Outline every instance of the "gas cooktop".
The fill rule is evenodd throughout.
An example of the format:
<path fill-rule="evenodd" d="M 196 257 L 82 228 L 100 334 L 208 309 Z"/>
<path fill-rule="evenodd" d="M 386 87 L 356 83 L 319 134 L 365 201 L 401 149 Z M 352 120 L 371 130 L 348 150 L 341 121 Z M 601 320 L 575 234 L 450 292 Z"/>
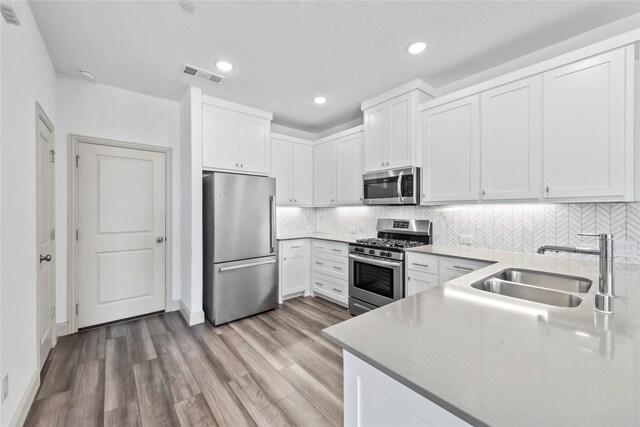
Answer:
<path fill-rule="evenodd" d="M 415 247 L 427 244 L 419 241 L 403 240 L 398 239 L 376 238 L 367 238 L 365 239 L 358 239 L 356 243 L 364 245 L 371 247 L 375 247 L 394 248 L 401 249 Z"/>

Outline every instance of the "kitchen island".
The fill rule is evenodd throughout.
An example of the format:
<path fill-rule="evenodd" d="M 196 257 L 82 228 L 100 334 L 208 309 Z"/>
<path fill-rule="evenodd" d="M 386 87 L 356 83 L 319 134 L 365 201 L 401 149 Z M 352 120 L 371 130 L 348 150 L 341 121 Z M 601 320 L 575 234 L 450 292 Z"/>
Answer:
<path fill-rule="evenodd" d="M 446 424 L 503 425 L 604 425 L 609 426 L 640 425 L 640 266 L 616 264 L 614 313 L 609 315 L 594 311 L 594 301 L 598 283 L 598 264 L 596 259 L 518 253 L 459 247 L 424 246 L 409 250 L 418 253 L 488 261 L 493 264 L 443 284 L 326 329 L 324 335 L 345 350 L 345 425 L 370 424 L 384 425 L 397 410 L 399 419 Z M 503 296 L 472 288 L 472 284 L 508 268 L 515 268 L 582 277 L 592 280 L 593 284 L 578 307 L 559 307 Z M 369 409 L 374 418 L 367 416 Z"/>

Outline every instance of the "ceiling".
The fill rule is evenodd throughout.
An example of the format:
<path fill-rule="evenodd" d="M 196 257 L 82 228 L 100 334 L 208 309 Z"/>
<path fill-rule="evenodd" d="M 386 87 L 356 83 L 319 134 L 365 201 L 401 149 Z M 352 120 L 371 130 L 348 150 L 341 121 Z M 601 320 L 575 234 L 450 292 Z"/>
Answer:
<path fill-rule="evenodd" d="M 411 2 L 389 1 L 365 2 L 311 1 L 291 2 L 269 1 L 195 2 L 195 12 L 184 12 L 177 1 L 34 1 L 30 3 L 57 72 L 77 76 L 77 68 L 86 68 L 96 75 L 97 82 L 172 100 L 179 100 L 189 85 L 201 87 L 206 94 L 273 112 L 275 123 L 315 133 L 360 117 L 360 102 L 415 78 L 420 78 L 437 88 L 640 11 L 640 2 L 586 1 L 533 1 L 493 2 L 485 1 Z M 182 64 L 187 63 L 214 71 L 216 59 L 225 59 L 235 66 L 221 86 L 199 81 L 182 74 Z M 411 56 L 404 49 L 415 40 L 426 40 L 430 47 L 421 55 Z M 327 103 L 321 106 L 312 103 L 316 95 L 327 96 Z"/>

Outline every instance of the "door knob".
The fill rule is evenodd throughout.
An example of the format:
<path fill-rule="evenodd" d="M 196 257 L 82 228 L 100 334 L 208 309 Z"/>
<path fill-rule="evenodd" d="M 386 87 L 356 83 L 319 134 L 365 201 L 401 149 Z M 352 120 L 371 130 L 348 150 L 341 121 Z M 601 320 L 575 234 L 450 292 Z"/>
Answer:
<path fill-rule="evenodd" d="M 155 240 L 159 243 L 161 243 L 165 240 L 164 239 L 163 237 L 159 237 Z"/>
<path fill-rule="evenodd" d="M 45 255 L 47 256 L 40 255 L 40 263 L 44 262 L 42 261 L 50 262 L 52 260 L 52 256 L 49 254 Z"/>

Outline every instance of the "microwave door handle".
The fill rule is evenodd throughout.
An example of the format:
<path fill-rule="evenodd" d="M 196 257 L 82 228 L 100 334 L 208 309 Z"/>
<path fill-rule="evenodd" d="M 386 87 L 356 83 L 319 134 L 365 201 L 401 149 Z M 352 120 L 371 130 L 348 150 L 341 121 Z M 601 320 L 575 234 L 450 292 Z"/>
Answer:
<path fill-rule="evenodd" d="M 400 172 L 398 176 L 397 185 L 397 191 L 400 202 L 401 203 L 405 202 L 404 201 L 404 198 L 402 194 L 402 184 L 403 172 Z"/>

